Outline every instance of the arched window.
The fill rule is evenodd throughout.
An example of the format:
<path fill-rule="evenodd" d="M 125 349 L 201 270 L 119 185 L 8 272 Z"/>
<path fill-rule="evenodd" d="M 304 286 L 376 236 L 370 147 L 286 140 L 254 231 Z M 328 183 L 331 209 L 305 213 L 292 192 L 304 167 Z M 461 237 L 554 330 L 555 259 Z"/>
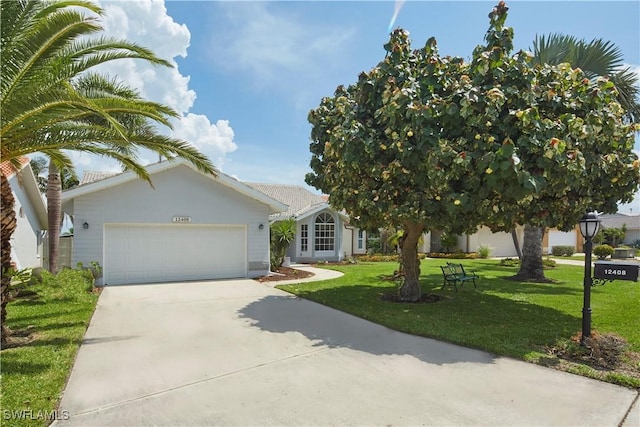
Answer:
<path fill-rule="evenodd" d="M 335 233 L 335 222 L 333 216 L 328 213 L 324 212 L 318 215 L 315 220 L 315 251 L 334 251 Z"/>

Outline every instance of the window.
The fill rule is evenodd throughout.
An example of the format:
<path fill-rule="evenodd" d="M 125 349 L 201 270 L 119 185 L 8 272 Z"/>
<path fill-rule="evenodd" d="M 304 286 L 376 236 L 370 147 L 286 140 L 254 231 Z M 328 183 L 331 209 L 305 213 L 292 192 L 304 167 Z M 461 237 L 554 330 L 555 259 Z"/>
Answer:
<path fill-rule="evenodd" d="M 315 221 L 315 251 L 334 251 L 335 229 L 335 224 L 334 219 L 330 214 L 325 212 L 318 215 Z"/>
<path fill-rule="evenodd" d="M 308 224 L 302 224 L 301 227 L 300 237 L 301 249 L 300 247 L 301 252 L 305 252 L 308 251 Z"/>
<path fill-rule="evenodd" d="M 364 247 L 364 233 L 362 229 L 358 229 L 357 240 L 357 245 L 358 249 L 362 250 Z"/>

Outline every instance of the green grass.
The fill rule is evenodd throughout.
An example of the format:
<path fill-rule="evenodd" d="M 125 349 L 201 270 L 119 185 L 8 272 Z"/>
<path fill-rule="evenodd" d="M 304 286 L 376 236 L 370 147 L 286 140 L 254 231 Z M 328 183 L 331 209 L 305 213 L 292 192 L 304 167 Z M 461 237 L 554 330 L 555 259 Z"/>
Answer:
<path fill-rule="evenodd" d="M 398 330 L 416 335 L 434 338 L 502 355 L 533 361 L 547 356 L 546 350 L 581 331 L 583 296 L 583 267 L 562 264 L 544 273 L 556 283 L 521 283 L 505 279 L 517 273 L 514 267 L 500 267 L 497 260 L 463 260 L 466 269 L 475 269 L 481 277 L 476 291 L 469 282 L 456 293 L 451 287 L 441 290 L 442 276 L 439 266 L 444 264 L 444 260 L 428 259 L 421 262 L 421 284 L 425 293 L 432 293 L 444 296 L 444 300 L 428 304 L 400 304 L 381 300 L 380 295 L 395 291 L 394 283 L 382 279 L 398 267 L 396 263 L 367 263 L 329 267 L 345 273 L 343 277 L 328 281 L 279 286 L 283 290 Z M 638 325 L 638 303 L 640 299 L 640 283 L 616 281 L 603 286 L 595 287 L 591 291 L 592 329 L 602 333 L 615 333 L 626 339 L 632 351 L 640 351 L 640 329 Z"/>
<path fill-rule="evenodd" d="M 1 426 L 44 426 L 50 424 L 52 412 L 57 408 L 58 402 L 74 361 L 76 354 L 96 305 L 98 295 L 90 292 L 90 283 L 81 271 L 64 270 L 55 276 L 43 272 L 43 282 L 26 288 L 30 291 L 36 291 L 35 295 L 19 298 L 8 305 L 7 324 L 17 335 L 30 334 L 35 339 L 24 346 L 3 349 L 1 353 L 2 387 L 1 405 L 3 413 Z"/>

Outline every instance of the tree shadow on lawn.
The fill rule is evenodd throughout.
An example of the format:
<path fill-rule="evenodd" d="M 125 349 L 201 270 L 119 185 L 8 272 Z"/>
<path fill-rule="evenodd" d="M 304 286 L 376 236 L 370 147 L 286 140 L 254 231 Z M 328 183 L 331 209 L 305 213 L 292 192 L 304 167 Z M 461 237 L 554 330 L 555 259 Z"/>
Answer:
<path fill-rule="evenodd" d="M 239 311 L 241 317 L 249 320 L 253 326 L 272 333 L 298 332 L 313 342 L 314 347 L 326 346 L 330 348 L 345 348 L 375 355 L 407 355 L 412 356 L 424 362 L 439 365 L 455 363 L 493 363 L 495 357 L 490 354 L 433 340 L 397 332 L 381 325 L 367 321 L 344 312 L 293 296 L 270 295 L 247 305 Z"/>
<path fill-rule="evenodd" d="M 423 283 L 423 291 L 444 296 L 443 301 L 427 304 L 402 304 L 380 300 L 380 296 L 396 289 L 391 282 L 388 286 L 354 285 L 344 285 L 304 292 L 304 285 L 296 285 L 301 296 L 406 333 L 463 345 L 495 353 L 521 358 L 534 351 L 542 351 L 543 347 L 552 345 L 560 338 L 569 338 L 580 329 L 580 313 L 569 315 L 558 310 L 525 301 L 509 299 L 474 290 L 472 285 L 457 292 L 450 288 L 440 291 L 441 284 L 428 281 L 432 284 Z M 480 356 L 458 352 L 444 344 L 428 340 L 418 341 L 406 348 L 403 341 L 386 342 L 378 336 L 385 334 L 376 329 L 364 328 L 362 332 L 353 329 L 350 322 L 351 316 L 339 312 L 318 310 L 314 304 L 292 304 L 290 298 L 269 297 L 246 306 L 241 312 L 243 316 L 252 320 L 254 325 L 270 332 L 298 332 L 322 345 L 350 348 L 376 354 L 411 354 L 426 362 L 439 364 L 468 361 L 489 363 L 493 356 Z M 388 328 L 377 326 L 388 333 Z"/>

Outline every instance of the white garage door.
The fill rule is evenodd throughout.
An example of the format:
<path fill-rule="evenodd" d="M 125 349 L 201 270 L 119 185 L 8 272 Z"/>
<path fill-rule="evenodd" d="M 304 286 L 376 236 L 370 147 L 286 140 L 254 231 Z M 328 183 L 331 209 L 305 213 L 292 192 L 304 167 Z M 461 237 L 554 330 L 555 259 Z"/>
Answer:
<path fill-rule="evenodd" d="M 550 230 L 548 242 L 549 242 L 548 252 L 550 255 L 554 246 L 571 246 L 576 247 L 576 235 L 575 231 L 565 232 L 560 231 L 556 230 Z"/>
<path fill-rule="evenodd" d="M 247 271 L 246 252 L 246 226 L 207 226 L 186 224 L 174 225 L 122 225 L 106 224 L 105 229 L 105 238 L 104 283 L 109 285 L 124 284 L 246 277 Z"/>

